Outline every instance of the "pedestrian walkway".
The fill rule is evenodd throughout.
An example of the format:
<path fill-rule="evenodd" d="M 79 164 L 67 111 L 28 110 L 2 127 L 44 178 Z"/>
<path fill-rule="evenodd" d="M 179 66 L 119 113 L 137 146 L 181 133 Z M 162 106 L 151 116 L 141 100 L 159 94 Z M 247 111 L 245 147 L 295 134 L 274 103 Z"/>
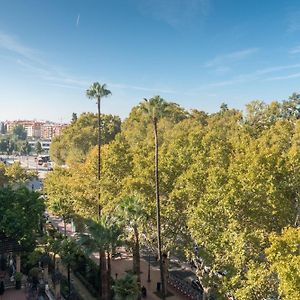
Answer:
<path fill-rule="evenodd" d="M 17 290 L 15 289 L 7 289 L 9 290 L 5 290 L 4 294 L 1 296 L 0 294 L 0 300 L 26 300 L 26 294 L 24 289 Z"/>
<path fill-rule="evenodd" d="M 151 282 L 147 282 L 148 274 L 148 262 L 141 258 L 141 286 L 145 286 L 147 290 L 147 300 L 156 300 L 161 299 L 154 293 L 156 292 L 157 282 L 160 282 L 160 272 L 158 267 L 151 266 L 150 272 Z M 132 270 L 132 257 L 127 253 L 123 250 L 121 253 L 121 258 L 116 258 L 112 260 L 112 275 L 115 279 L 115 274 L 117 274 L 118 278 L 123 276 L 126 272 Z M 64 225 L 63 221 L 59 218 L 55 216 L 49 214 L 49 219 L 53 225 L 62 233 L 64 233 Z M 173 289 L 172 287 L 168 286 L 168 291 L 170 291 L 172 295 L 167 297 L 168 300 L 186 300 L 187 298 L 179 293 L 178 291 Z M 90 294 L 87 290 L 75 276 L 73 276 L 74 281 L 74 285 L 79 288 L 82 292 L 86 291 L 86 295 Z M 66 224 L 66 230 L 67 236 L 74 237 L 75 233 L 72 229 L 71 224 Z M 92 253 L 91 258 L 98 264 L 99 262 L 99 257 L 97 253 Z M 92 300 L 96 298 L 85 298 L 83 299 Z"/>
<path fill-rule="evenodd" d="M 141 286 L 145 286 L 147 290 L 147 298 L 145 299 L 152 300 L 156 300 L 160 299 L 155 293 L 157 285 L 157 282 L 160 282 L 160 270 L 151 266 L 150 271 L 150 277 L 151 281 L 149 282 L 147 281 L 148 277 L 148 262 L 141 258 Z M 114 277 L 117 272 L 118 278 L 124 275 L 127 271 L 132 270 L 132 257 L 128 256 L 125 252 L 121 252 L 122 258 L 117 258 L 112 260 L 112 274 Z M 174 295 L 166 298 L 169 300 L 186 300 L 186 298 L 178 293 L 177 291 L 172 288 L 168 286 L 168 290 Z"/>

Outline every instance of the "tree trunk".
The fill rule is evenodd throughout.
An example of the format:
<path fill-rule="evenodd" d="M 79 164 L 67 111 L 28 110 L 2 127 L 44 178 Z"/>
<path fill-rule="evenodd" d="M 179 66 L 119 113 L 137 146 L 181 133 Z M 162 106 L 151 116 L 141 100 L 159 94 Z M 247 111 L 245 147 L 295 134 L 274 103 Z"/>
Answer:
<path fill-rule="evenodd" d="M 64 236 L 66 237 L 67 236 L 66 225 L 66 221 L 67 220 L 63 219 L 64 225 Z"/>
<path fill-rule="evenodd" d="M 99 186 L 98 187 L 98 214 L 99 218 L 101 214 L 101 209 L 100 200 L 101 196 L 100 192 L 100 188 L 101 170 L 101 108 L 100 104 L 101 100 L 99 96 L 97 100 L 98 112 L 98 166 L 97 170 L 98 172 L 97 177 Z"/>
<path fill-rule="evenodd" d="M 133 227 L 134 231 L 134 240 L 135 238 L 133 249 L 133 271 L 137 276 L 137 280 L 140 285 L 141 280 L 140 277 L 140 255 L 139 238 L 139 233 L 136 225 Z"/>
<path fill-rule="evenodd" d="M 137 277 L 137 281 L 140 291 L 141 287 L 140 264 L 140 255 L 139 238 L 139 234 L 137 226 L 135 226 L 133 227 L 134 231 L 134 240 L 135 238 L 133 249 L 133 272 Z M 141 299 L 140 294 L 138 298 L 139 299 Z"/>
<path fill-rule="evenodd" d="M 108 299 L 110 300 L 111 298 L 111 255 L 109 251 L 107 251 L 107 279 L 108 295 Z"/>
<path fill-rule="evenodd" d="M 165 300 L 165 282 L 164 278 L 162 253 L 161 232 L 161 228 L 160 211 L 160 207 L 159 186 L 159 180 L 158 159 L 158 144 L 157 123 L 157 119 L 155 116 L 153 119 L 154 130 L 155 142 L 155 176 L 156 196 L 156 204 L 157 224 L 157 231 L 158 247 L 158 251 L 160 268 L 161 288 L 161 296 L 163 300 Z"/>
<path fill-rule="evenodd" d="M 102 280 L 102 263 L 101 252 L 99 249 L 99 299 L 102 300 L 102 291 L 103 287 Z"/>
<path fill-rule="evenodd" d="M 100 256 L 101 274 L 102 292 L 102 299 L 104 300 L 108 300 L 108 296 L 107 275 L 106 258 L 105 252 L 103 251 L 100 252 Z"/>
<path fill-rule="evenodd" d="M 70 271 L 70 264 L 68 264 L 67 267 L 67 273 L 68 287 L 68 299 L 70 299 L 71 290 L 71 286 Z"/>

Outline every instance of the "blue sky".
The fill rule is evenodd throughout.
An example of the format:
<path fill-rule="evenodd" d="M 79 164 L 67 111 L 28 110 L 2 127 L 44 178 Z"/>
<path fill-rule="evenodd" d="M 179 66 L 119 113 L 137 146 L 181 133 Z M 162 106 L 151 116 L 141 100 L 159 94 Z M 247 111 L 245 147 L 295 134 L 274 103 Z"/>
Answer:
<path fill-rule="evenodd" d="M 0 0 L 0 120 L 23 119 L 45 119 L 68 122 L 73 112 L 96 111 L 96 104 L 85 97 L 85 90 L 95 81 L 106 83 L 113 95 L 102 102 L 102 111 L 126 117 L 133 106 L 143 98 L 159 94 L 167 100 L 176 102 L 188 109 L 195 108 L 211 112 L 217 111 L 221 103 L 225 102 L 231 107 L 243 109 L 246 103 L 258 99 L 268 102 L 285 99 L 294 92 L 300 92 L 300 2 L 296 0 L 242 0 L 113 0 L 107 1 L 97 0 Z"/>

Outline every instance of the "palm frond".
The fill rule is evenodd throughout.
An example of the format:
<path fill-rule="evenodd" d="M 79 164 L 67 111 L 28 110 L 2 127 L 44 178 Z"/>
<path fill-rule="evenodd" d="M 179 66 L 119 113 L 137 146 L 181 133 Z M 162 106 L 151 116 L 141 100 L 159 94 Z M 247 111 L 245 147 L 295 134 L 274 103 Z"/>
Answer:
<path fill-rule="evenodd" d="M 106 88 L 106 84 L 101 85 L 100 83 L 96 82 L 94 82 L 86 92 L 86 96 L 91 99 L 96 99 L 98 100 L 102 98 L 102 97 L 106 97 L 109 95 L 111 95 L 111 91 Z"/>

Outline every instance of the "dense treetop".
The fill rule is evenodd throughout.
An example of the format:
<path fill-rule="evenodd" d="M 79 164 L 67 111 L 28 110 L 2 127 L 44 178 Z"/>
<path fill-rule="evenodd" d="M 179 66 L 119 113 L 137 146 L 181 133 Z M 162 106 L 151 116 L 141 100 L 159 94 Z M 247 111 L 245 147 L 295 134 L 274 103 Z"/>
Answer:
<path fill-rule="evenodd" d="M 234 295 L 239 299 L 260 299 L 279 296 L 283 299 L 296 299 L 300 291 L 299 247 L 294 248 L 295 243 L 299 243 L 300 205 L 300 94 L 293 94 L 287 101 L 267 103 L 256 101 L 247 105 L 245 113 L 223 105 L 218 112 L 211 114 L 196 110 L 187 111 L 174 103 L 164 101 L 165 110 L 158 122 L 160 184 L 162 225 L 164 251 L 170 251 L 175 255 L 183 255 L 194 260 L 197 266 L 197 274 L 203 286 L 216 295 L 218 299 L 225 299 L 225 295 Z M 51 190 L 58 186 L 65 189 L 73 202 L 74 214 L 85 218 L 95 216 L 97 210 L 98 188 L 101 193 L 101 206 L 104 214 L 116 214 L 125 196 L 137 198 L 147 220 L 140 223 L 139 227 L 148 241 L 155 241 L 153 234 L 156 225 L 155 214 L 154 142 L 152 121 L 144 115 L 139 104 L 122 123 L 117 117 L 110 117 L 114 129 L 109 137 L 105 134 L 102 156 L 100 184 L 96 179 L 97 162 L 95 125 L 93 114 L 81 115 L 76 122 L 68 127 L 53 145 L 51 151 L 58 162 L 71 162 L 74 156 L 81 157 L 70 164 L 67 173 L 57 169 L 45 182 L 51 196 Z M 281 258 L 275 253 L 282 248 L 286 249 Z M 50 196 L 48 201 L 55 201 L 55 197 Z M 81 137 L 82 143 L 75 143 Z M 63 150 L 64 142 L 68 146 Z"/>
<path fill-rule="evenodd" d="M 60 164 L 71 164 L 75 162 L 83 162 L 91 148 L 97 144 L 97 116 L 92 113 L 84 113 L 77 119 L 72 122 L 69 126 L 65 128 L 60 136 L 55 137 L 51 145 L 50 154 L 54 161 Z M 101 124 L 102 128 L 102 143 L 105 144 L 113 140 L 117 133 L 120 132 L 121 122 L 120 117 L 109 115 L 103 115 Z"/>

